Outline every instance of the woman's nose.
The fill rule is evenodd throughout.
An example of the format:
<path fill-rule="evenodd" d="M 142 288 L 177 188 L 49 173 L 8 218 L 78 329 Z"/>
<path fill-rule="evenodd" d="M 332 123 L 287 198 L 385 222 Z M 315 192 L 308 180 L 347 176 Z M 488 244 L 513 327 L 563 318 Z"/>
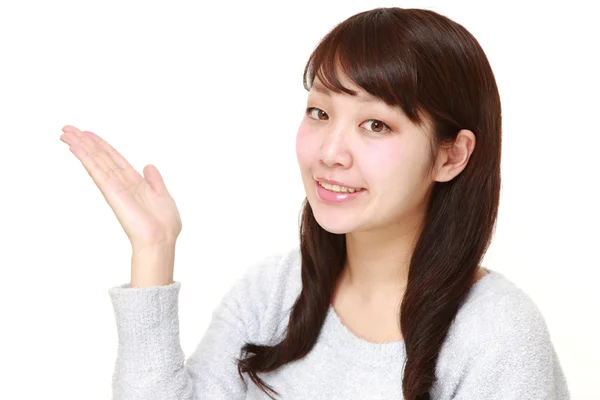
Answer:
<path fill-rule="evenodd" d="M 349 168 L 352 162 L 352 158 L 347 144 L 347 140 L 344 128 L 331 131 L 325 134 L 321 148 L 321 162 L 327 166 L 332 168 L 338 166 Z"/>

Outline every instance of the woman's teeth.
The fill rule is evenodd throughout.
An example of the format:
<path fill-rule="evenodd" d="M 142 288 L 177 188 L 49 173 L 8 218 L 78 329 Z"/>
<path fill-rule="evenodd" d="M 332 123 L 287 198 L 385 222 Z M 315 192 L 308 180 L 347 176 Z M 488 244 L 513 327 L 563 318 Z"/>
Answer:
<path fill-rule="evenodd" d="M 349 188 L 337 185 L 331 185 L 327 183 L 318 181 L 320 182 L 317 183 L 324 188 L 331 191 L 335 192 L 344 193 L 352 193 L 363 190 L 362 188 L 357 189 L 353 188 Z"/>

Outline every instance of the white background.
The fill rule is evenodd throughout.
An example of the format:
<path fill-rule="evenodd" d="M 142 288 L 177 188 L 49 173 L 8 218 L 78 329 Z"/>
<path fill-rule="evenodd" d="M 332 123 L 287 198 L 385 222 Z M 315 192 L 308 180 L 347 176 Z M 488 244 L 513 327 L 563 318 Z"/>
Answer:
<path fill-rule="evenodd" d="M 173 2 L 5 1 L 0 4 L 0 250 L 2 271 L 0 345 L 0 398 L 108 399 L 117 347 L 116 327 L 107 288 L 129 281 L 130 244 L 111 210 L 81 164 L 59 138 L 67 123 L 99 134 L 121 152 L 139 171 L 148 163 L 157 165 L 182 214 L 183 230 L 177 245 L 175 279 L 182 282 L 180 297 L 181 344 L 188 356 L 201 338 L 222 295 L 251 263 L 298 244 L 298 218 L 304 194 L 294 152 L 295 134 L 307 103 L 301 79 L 304 65 L 315 45 L 334 25 L 360 11 L 382 6 L 430 8 L 460 22 L 478 38 L 494 69 L 503 104 L 502 196 L 497 230 L 483 265 L 502 273 L 530 295 L 543 312 L 574 399 L 600 399 L 599 311 L 599 198 L 598 45 L 600 34 L 592 3 L 572 1 L 553 5 L 548 2 L 382 1 L 309 1 L 293 2 Z"/>

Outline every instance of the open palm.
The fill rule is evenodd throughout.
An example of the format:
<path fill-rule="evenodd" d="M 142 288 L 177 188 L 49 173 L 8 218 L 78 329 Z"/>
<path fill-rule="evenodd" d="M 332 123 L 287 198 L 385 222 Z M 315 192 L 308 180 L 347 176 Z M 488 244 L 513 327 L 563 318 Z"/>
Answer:
<path fill-rule="evenodd" d="M 66 125 L 60 138 L 64 142 L 70 146 L 70 150 L 81 162 L 109 204 L 129 239 L 133 247 L 140 248 L 168 243 L 174 243 L 182 228 L 181 219 L 174 200 L 169 193 L 159 172 L 154 165 L 147 165 L 143 170 L 144 176 L 140 175 L 111 145 L 94 133 L 87 131 L 82 131 L 70 125 Z"/>

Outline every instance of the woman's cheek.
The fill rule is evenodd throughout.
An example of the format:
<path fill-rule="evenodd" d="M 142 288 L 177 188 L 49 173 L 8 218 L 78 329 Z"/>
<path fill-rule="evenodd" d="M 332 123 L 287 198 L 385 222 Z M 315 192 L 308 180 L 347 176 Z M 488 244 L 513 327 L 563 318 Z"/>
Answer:
<path fill-rule="evenodd" d="M 390 144 L 381 143 L 381 145 L 370 149 L 355 157 L 360 158 L 361 171 L 370 179 L 383 182 L 385 185 L 394 184 L 393 182 L 400 180 L 402 175 L 412 168 L 409 161 L 411 161 L 406 159 L 406 154 L 400 146 L 394 146 Z"/>
<path fill-rule="evenodd" d="M 314 139 L 314 135 L 311 135 L 307 126 L 301 125 L 298 130 L 296 137 L 296 152 L 298 160 L 301 164 L 309 164 L 315 147 Z"/>

